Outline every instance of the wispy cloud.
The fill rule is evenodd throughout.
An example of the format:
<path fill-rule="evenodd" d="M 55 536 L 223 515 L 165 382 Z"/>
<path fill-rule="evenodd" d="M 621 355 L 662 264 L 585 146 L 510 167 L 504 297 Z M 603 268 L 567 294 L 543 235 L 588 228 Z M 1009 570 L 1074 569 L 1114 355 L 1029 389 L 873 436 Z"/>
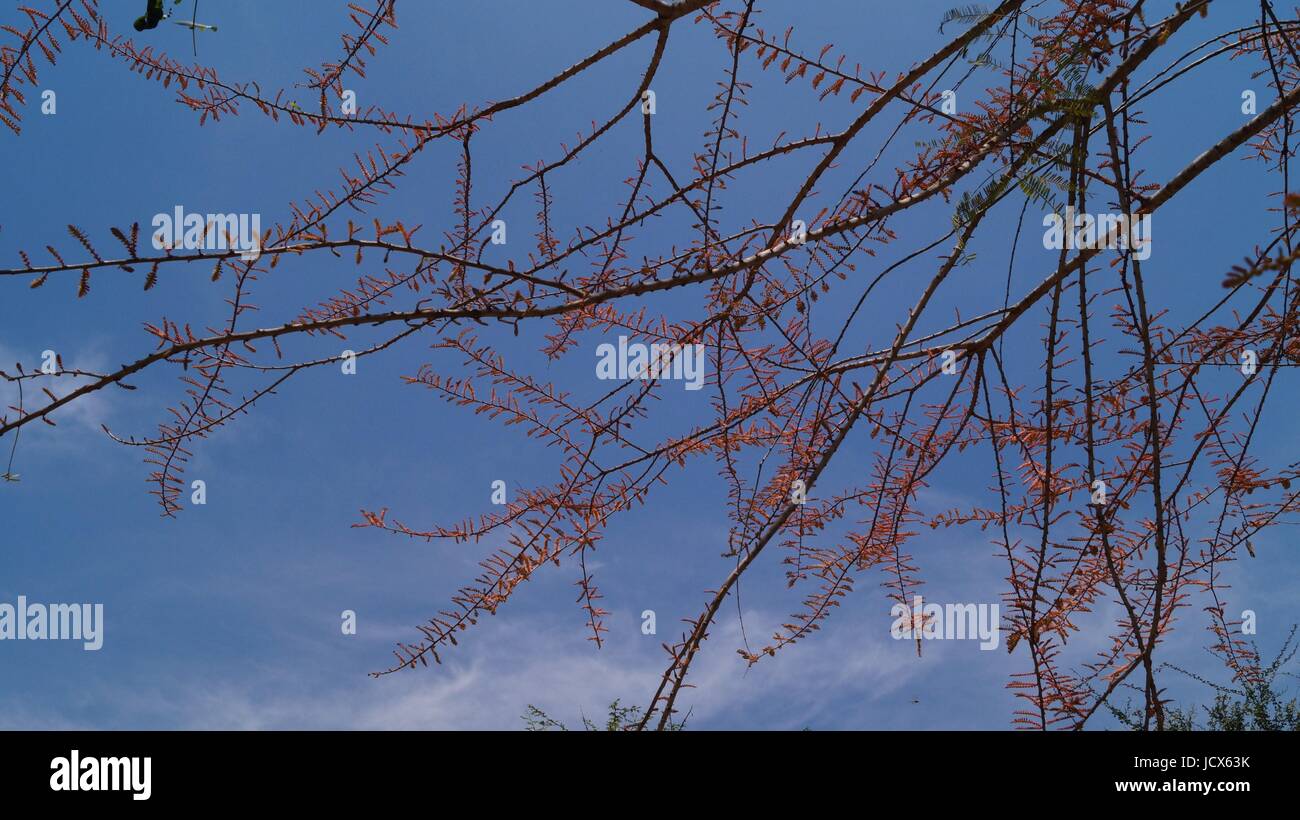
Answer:
<path fill-rule="evenodd" d="M 552 623 L 553 628 L 523 630 L 515 622 L 481 623 L 475 656 L 462 655 L 440 667 L 401 673 L 377 680 L 361 676 L 335 680 L 323 678 L 321 668 L 298 665 L 261 669 L 250 675 L 241 663 L 239 675 L 216 681 L 212 667 L 194 678 L 167 675 L 151 686 L 95 691 L 106 703 L 86 710 L 99 716 L 89 728 L 129 728 L 152 726 L 198 729 L 522 729 L 522 714 L 530 703 L 572 727 L 580 725 L 582 715 L 599 720 L 610 702 L 620 698 L 625 705 L 644 705 L 667 661 L 654 637 L 597 651 L 573 636 L 570 623 Z M 701 727 L 735 725 L 801 728 L 815 722 L 821 710 L 848 702 L 864 708 L 902 686 L 920 670 L 881 633 L 866 635 L 859 629 L 827 630 L 804 646 L 795 646 L 748 670 L 732 651 L 741 640 L 735 621 L 714 631 L 689 680 L 695 687 L 683 693 L 681 708 L 690 711 L 690 725 Z M 52 727 L 51 718 L 31 708 L 9 713 L 9 728 Z M 772 714 L 755 723 L 755 709 L 765 708 Z"/>

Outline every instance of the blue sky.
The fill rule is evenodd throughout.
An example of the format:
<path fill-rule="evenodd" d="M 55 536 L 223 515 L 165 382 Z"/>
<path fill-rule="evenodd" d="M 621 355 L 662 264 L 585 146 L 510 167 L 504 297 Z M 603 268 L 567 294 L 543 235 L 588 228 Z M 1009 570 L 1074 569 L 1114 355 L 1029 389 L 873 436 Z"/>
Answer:
<path fill-rule="evenodd" d="M 471 579 L 492 545 L 425 544 L 352 527 L 361 508 L 387 507 L 412 524 L 448 523 L 487 511 L 492 480 L 518 487 L 552 478 L 555 452 L 400 382 L 427 360 L 449 365 L 419 336 L 383 357 L 365 358 L 352 378 L 327 368 L 298 377 L 249 415 L 198 445 L 187 477 L 208 483 L 208 504 L 163 521 L 147 486 L 140 452 L 113 443 L 98 430 L 147 435 L 181 393 L 174 371 L 142 376 L 137 392 L 106 391 L 56 417 L 59 428 L 25 428 L 15 468 L 24 481 L 0 487 L 0 601 L 100 602 L 106 613 L 104 649 L 88 653 L 72 642 L 0 642 L 0 726 L 7 728 L 518 728 L 527 703 L 571 721 L 617 698 L 644 705 L 666 661 L 662 649 L 728 570 L 725 488 L 712 464 L 699 464 L 614 525 L 596 555 L 610 633 L 602 651 L 586 640 L 570 567 L 538 572 L 499 613 L 474 628 L 439 667 L 371 680 L 366 673 L 388 667 L 389 651 Z M 312 130 L 272 123 L 252 109 L 203 127 L 170 93 L 83 44 L 73 44 L 38 82 L 58 93 L 58 114 L 42 117 L 33 94 L 21 137 L 0 133 L 6 171 L 0 202 L 0 268 L 47 243 L 71 250 L 64 225 L 78 224 L 108 247 L 108 230 L 182 205 L 195 212 L 261 212 L 265 224 L 287 218 L 287 205 L 337 181 L 337 168 L 383 135 Z M 713 631 L 685 702 L 699 728 L 1007 728 L 1016 703 L 1003 685 L 1025 659 L 965 642 L 930 642 L 919 659 L 911 642 L 891 640 L 886 594 L 868 577 L 817 635 L 746 671 L 734 603 Z M 402 1 L 398 29 L 361 79 L 348 77 L 362 104 L 423 116 L 516 95 L 646 20 L 647 11 L 615 0 L 462 3 Z M 147 294 L 130 275 L 105 270 L 81 301 L 67 276 L 33 292 L 21 281 L 0 281 L 0 367 L 38 367 L 42 350 L 57 350 L 68 368 L 108 369 L 152 347 L 140 326 L 165 315 L 202 324 L 222 321 L 228 280 L 213 285 L 198 269 L 169 273 Z M 1258 165 L 1231 157 L 1158 215 L 1148 276 L 1158 301 L 1177 315 L 1190 315 L 1219 297 L 1222 273 L 1268 235 L 1265 195 L 1277 187 Z M 202 3 L 218 34 L 200 36 L 200 56 L 226 79 L 287 88 L 337 52 L 346 11 L 315 0 Z M 474 163 L 476 189 L 494 202 L 524 164 L 558 155 L 560 143 L 616 110 L 639 78 L 650 44 L 639 43 L 537 105 L 500 116 L 485 132 Z M 831 40 L 870 70 L 900 71 L 942 42 L 936 26 L 950 0 L 902 2 L 764 2 L 766 30 L 796 26 L 795 42 L 812 52 Z M 1145 106 L 1155 134 L 1141 156 L 1150 181 L 1164 180 L 1241 121 L 1240 93 L 1253 87 L 1263 109 L 1271 95 L 1251 64 L 1220 58 Z M 657 80 L 656 148 L 684 176 L 710 122 L 709 104 L 729 60 L 706 28 L 677 25 Z M 930 601 L 997 601 L 1006 563 L 980 531 L 940 531 L 920 537 L 913 548 Z M 1288 529 L 1257 540 L 1258 560 L 1230 565 L 1231 609 L 1258 612 L 1261 649 L 1272 652 L 1295 620 L 1298 573 Z M 634 118 L 555 182 L 556 220 L 569 228 L 599 220 L 622 196 L 640 144 L 641 124 Z M 754 145 L 767 146 L 779 132 L 843 126 L 853 110 L 845 98 L 820 107 L 807 85 L 786 85 L 745 58 L 741 78 L 756 85 L 739 121 Z M 373 215 L 425 224 L 425 240 L 449 227 L 457 146 L 449 142 L 424 151 Z M 352 282 L 352 266 L 316 258 L 288 261 L 265 279 L 255 300 L 274 321 Z M 1000 297 L 1017 204 L 1001 213 L 946 298 L 956 307 Z M 725 192 L 723 219 L 774 218 L 793 193 L 808 159 L 775 166 Z M 745 627 L 760 643 L 799 606 L 773 565 L 744 586 Z M 985 498 L 991 467 L 987 453 L 943 470 L 926 493 L 935 510 Z M 911 239 L 858 264 L 863 275 L 943 233 L 950 206 L 935 204 L 894 224 Z M 1187 610 L 1166 659 L 1214 673 L 1202 614 Z M 838 193 L 875 151 L 893 120 L 862 137 L 826 190 Z M 1250 4 L 1225 3 L 1181 41 L 1188 47 L 1251 16 Z M 1045 271 L 1036 221 L 1029 221 L 1013 282 L 1036 282 Z M 868 312 L 875 343 L 895 322 L 902 298 L 887 287 Z M 503 354 L 535 363 L 538 338 L 484 330 Z M 136 38 L 188 60 L 189 33 L 168 25 Z M 1269 416 L 1262 429 L 1284 458 L 1298 441 L 1289 418 Z M 103 12 L 124 32 L 143 4 L 134 0 L 103 0 Z M 679 217 L 642 232 L 651 247 L 682 243 Z M 553 375 L 592 393 L 591 368 L 564 363 Z M 657 425 L 708 405 L 705 392 L 684 394 Z M 1071 640 L 1082 658 L 1106 642 L 1099 631 Z M 1171 691 L 1204 701 L 1206 690 L 1170 675 Z M 865 438 L 860 456 L 836 467 L 830 482 L 868 464 Z M 358 612 L 358 635 L 340 634 L 340 611 Z M 641 635 L 639 614 L 656 610 L 659 635 Z M 530 197 L 506 219 L 525 227 L 534 207 Z M 1019 340 L 1037 351 L 1038 319 Z M 1297 396 L 1284 382 L 1273 413 Z"/>

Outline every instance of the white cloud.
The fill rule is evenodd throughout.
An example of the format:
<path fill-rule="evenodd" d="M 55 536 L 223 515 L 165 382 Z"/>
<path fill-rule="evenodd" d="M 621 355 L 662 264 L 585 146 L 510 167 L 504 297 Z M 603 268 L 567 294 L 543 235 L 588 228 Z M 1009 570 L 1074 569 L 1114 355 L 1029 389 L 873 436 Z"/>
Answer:
<path fill-rule="evenodd" d="M 53 428 L 41 423 L 27 424 L 20 433 L 31 440 L 41 439 L 42 446 L 55 445 L 68 439 L 70 433 L 102 435 L 101 425 L 108 420 L 111 404 L 110 391 L 116 388 L 108 388 L 80 397 L 51 414 L 51 418 L 59 427 Z M 63 375 L 56 377 L 28 380 L 23 383 L 21 407 L 31 410 L 49 403 L 49 399 L 41 388 L 49 389 L 56 397 L 62 397 L 86 384 L 88 380 L 71 375 Z M 98 373 L 106 371 L 108 360 L 99 348 L 91 347 L 74 355 L 68 351 L 60 351 L 66 368 Z M 17 375 L 16 363 L 21 363 L 26 373 L 40 372 L 42 351 L 25 351 L 26 356 L 0 345 L 0 369 L 11 375 Z M 20 395 L 17 383 L 0 379 L 0 414 L 12 419 L 16 413 L 10 408 L 20 406 Z"/>
<path fill-rule="evenodd" d="M 571 620 L 542 625 L 490 619 L 476 628 L 474 656 L 453 657 L 470 647 L 453 649 L 443 666 L 404 672 L 376 680 L 360 674 L 344 680 L 322 681 L 321 666 L 299 664 L 240 675 L 220 682 L 214 668 L 192 677 L 161 674 L 151 686 L 96 690 L 95 713 L 105 716 L 90 728 L 290 729 L 523 729 L 522 713 L 532 703 L 574 729 L 583 715 L 599 721 L 612 700 L 643 707 L 667 662 L 656 637 L 639 636 L 620 646 L 610 643 L 598 651 L 573 631 Z M 695 665 L 679 704 L 691 712 L 691 726 L 728 725 L 797 729 L 809 725 L 821 710 L 849 702 L 863 708 L 900 687 L 921 669 L 905 652 L 897 652 L 883 629 L 870 632 L 847 623 L 827 630 L 748 669 L 733 651 L 742 642 L 735 621 L 715 627 Z M 51 721 L 30 709 L 10 717 L 10 727 L 49 726 Z M 771 621 L 751 612 L 746 617 L 750 626 Z"/>

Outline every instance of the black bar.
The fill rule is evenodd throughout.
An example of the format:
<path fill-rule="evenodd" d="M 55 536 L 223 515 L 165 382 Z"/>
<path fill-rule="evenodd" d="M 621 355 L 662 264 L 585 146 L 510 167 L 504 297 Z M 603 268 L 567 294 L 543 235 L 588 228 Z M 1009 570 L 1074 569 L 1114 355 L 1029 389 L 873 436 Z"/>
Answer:
<path fill-rule="evenodd" d="M 21 796 L 44 806 L 116 806 L 121 808 L 251 806 L 267 802 L 329 807 L 345 797 L 395 809 L 405 799 L 429 810 L 434 799 L 529 799 L 530 794 L 547 805 L 584 793 L 642 794 L 648 806 L 693 779 L 708 802 L 753 798 L 772 790 L 787 798 L 826 799 L 822 785 L 869 802 L 895 794 L 915 807 L 1081 808 L 1098 800 L 1118 804 L 1196 800 L 1203 806 L 1228 807 L 1263 797 L 1283 806 L 1296 790 L 1295 737 L 1285 733 L 1153 733 L 875 732 L 721 733 L 688 731 L 651 737 L 590 737 L 588 733 L 260 732 L 11 732 L 0 735 L 0 783 L 6 798 Z M 115 791 L 53 790 L 52 781 L 66 787 L 74 749 L 82 778 L 107 775 L 104 785 L 133 765 L 138 776 Z M 131 786 L 143 781 L 144 758 L 149 758 L 148 799 L 136 799 Z M 1208 795 L 1184 784 L 1211 783 Z M 1119 789 L 1155 789 L 1138 795 Z"/>

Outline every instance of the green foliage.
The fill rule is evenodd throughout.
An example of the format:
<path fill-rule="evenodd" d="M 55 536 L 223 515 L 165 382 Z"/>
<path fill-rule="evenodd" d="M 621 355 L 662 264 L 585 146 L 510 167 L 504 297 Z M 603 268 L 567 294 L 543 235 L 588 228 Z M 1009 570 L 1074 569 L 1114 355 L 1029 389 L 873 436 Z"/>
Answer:
<path fill-rule="evenodd" d="M 1300 731 L 1300 701 L 1295 698 L 1286 699 L 1286 692 L 1278 686 L 1276 679 L 1280 675 L 1295 676 L 1282 670 L 1295 656 L 1297 649 L 1293 641 L 1297 629 L 1293 627 L 1276 658 L 1266 667 L 1262 669 L 1258 680 L 1244 683 L 1238 688 L 1217 685 L 1175 666 L 1168 666 L 1216 689 L 1216 694 L 1213 705 L 1199 707 L 1206 714 L 1205 723 L 1198 725 L 1197 718 L 1198 706 L 1178 707 L 1167 710 L 1165 724 L 1166 731 Z M 1139 730 L 1143 729 L 1142 708 L 1128 704 L 1122 709 L 1108 703 L 1107 707 L 1120 723 L 1130 729 Z"/>
<path fill-rule="evenodd" d="M 1002 70 L 1006 68 L 1005 64 L 992 56 L 985 52 L 972 59 L 968 59 L 968 63 L 975 68 L 992 68 Z"/>
<path fill-rule="evenodd" d="M 952 8 L 945 13 L 941 19 L 938 32 L 943 32 L 945 26 L 950 23 L 959 23 L 965 25 L 974 25 L 984 20 L 990 12 L 985 7 L 974 4 Z"/>
<path fill-rule="evenodd" d="M 970 222 L 997 202 L 1009 188 L 1010 180 L 1001 174 L 974 192 L 966 191 L 958 202 L 952 217 L 953 228 L 958 228 Z"/>
<path fill-rule="evenodd" d="M 1027 196 L 1031 203 L 1036 202 L 1043 204 L 1051 211 L 1058 212 L 1063 209 L 1053 190 L 1068 190 L 1070 186 L 1068 180 L 1058 174 L 1050 173 L 1028 174 L 1019 180 L 1018 187 Z"/>
<path fill-rule="evenodd" d="M 1049 171 L 1037 173 L 1024 173 L 1014 182 L 1031 204 L 1037 203 L 1054 212 L 1060 212 L 1064 209 L 1054 191 L 1068 191 L 1070 187 L 1069 181 L 1060 174 Z M 952 219 L 953 227 L 958 228 L 968 223 L 978 215 L 991 207 L 1009 191 L 1011 180 L 1004 176 L 998 176 L 974 192 L 966 191 L 957 203 Z M 1061 154 L 1053 152 L 1049 158 L 1049 164 L 1065 167 Z M 1060 151 L 1070 151 L 1069 146 L 1063 146 Z"/>
<path fill-rule="evenodd" d="M 637 706 L 623 706 L 617 698 L 608 706 L 608 713 L 602 726 L 584 715 L 580 716 L 583 731 L 625 731 L 634 728 L 641 718 L 641 708 Z M 527 713 L 520 718 L 526 722 L 526 731 L 571 731 L 565 724 L 552 718 L 542 710 L 529 703 Z M 671 721 L 667 727 L 671 732 L 684 729 L 685 721 L 679 723 Z"/>

